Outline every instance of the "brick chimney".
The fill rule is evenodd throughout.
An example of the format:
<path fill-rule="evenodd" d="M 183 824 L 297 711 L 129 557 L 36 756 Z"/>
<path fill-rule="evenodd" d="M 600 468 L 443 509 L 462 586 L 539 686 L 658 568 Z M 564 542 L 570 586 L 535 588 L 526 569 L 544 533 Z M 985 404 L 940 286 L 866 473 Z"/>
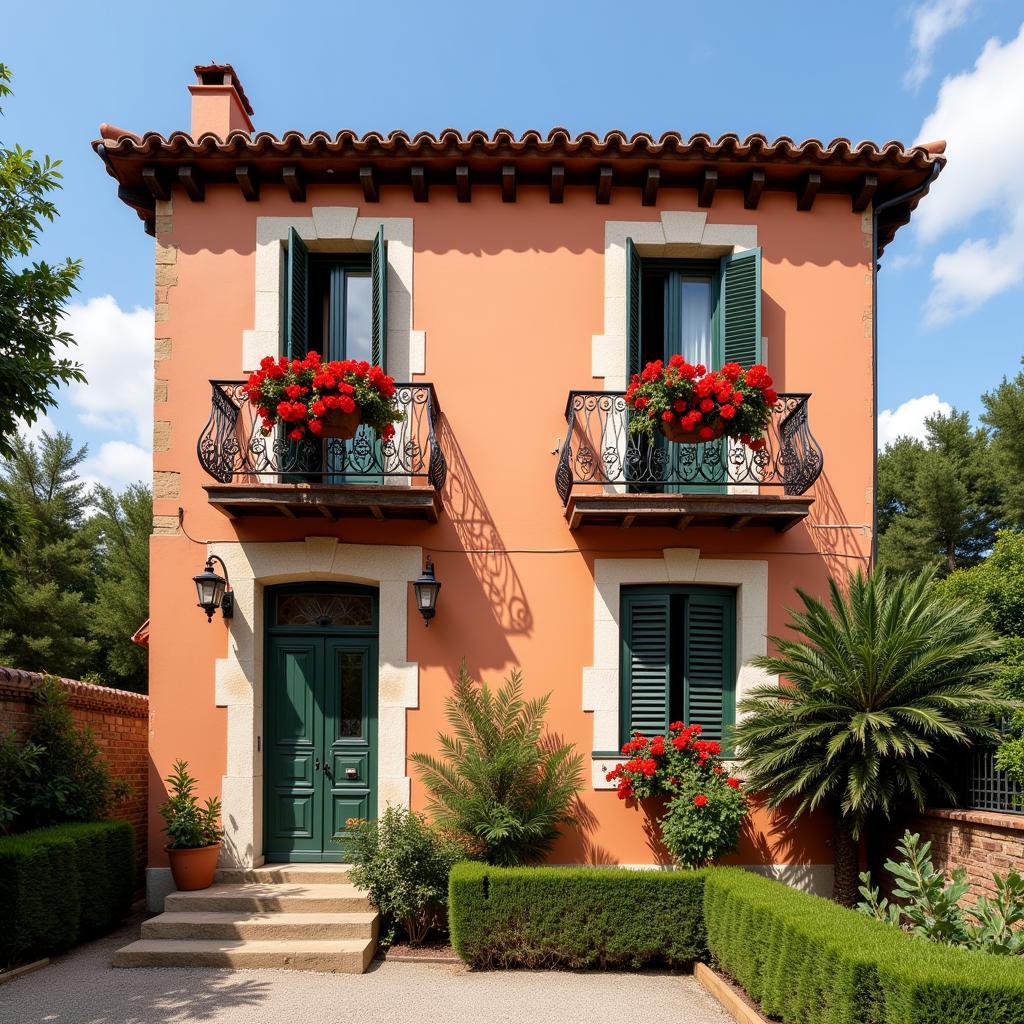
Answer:
<path fill-rule="evenodd" d="M 211 133 L 224 140 L 231 131 L 238 130 L 250 133 L 254 130 L 250 119 L 253 111 L 242 86 L 231 64 L 211 64 L 195 66 L 197 82 L 189 86 L 191 97 L 191 126 L 190 133 L 193 139 L 198 139 L 203 133 Z"/>

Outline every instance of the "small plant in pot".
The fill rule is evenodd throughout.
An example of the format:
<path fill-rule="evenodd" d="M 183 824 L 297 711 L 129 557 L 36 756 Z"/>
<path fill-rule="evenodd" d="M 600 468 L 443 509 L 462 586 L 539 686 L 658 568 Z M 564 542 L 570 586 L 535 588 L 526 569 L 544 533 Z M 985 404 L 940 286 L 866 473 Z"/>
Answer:
<path fill-rule="evenodd" d="M 188 773 L 188 761 L 179 759 L 174 762 L 171 774 L 164 779 L 170 788 L 170 797 L 159 809 L 164 820 L 168 843 L 165 849 L 168 854 L 172 874 L 177 890 L 192 891 L 208 888 L 212 883 L 222 843 L 221 804 L 218 797 L 210 797 L 201 805 L 195 795 L 197 780 Z"/>
<path fill-rule="evenodd" d="M 352 439 L 361 423 L 371 427 L 382 441 L 390 441 L 395 435 L 394 424 L 406 418 L 396 403 L 394 380 L 379 367 L 363 361 L 349 360 L 323 362 L 319 354 L 313 350 L 300 360 L 268 356 L 261 361 L 259 370 L 250 375 L 244 389 L 249 402 L 255 406 L 261 421 L 261 432 L 266 437 L 281 423 L 289 440 L 297 441 L 331 438 Z"/>

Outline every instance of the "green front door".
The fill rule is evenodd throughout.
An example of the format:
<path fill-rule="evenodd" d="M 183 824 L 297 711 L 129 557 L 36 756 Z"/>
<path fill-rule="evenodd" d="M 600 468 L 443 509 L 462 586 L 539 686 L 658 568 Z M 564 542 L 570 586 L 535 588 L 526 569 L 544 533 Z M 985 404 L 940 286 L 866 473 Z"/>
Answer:
<path fill-rule="evenodd" d="M 377 640 L 364 626 L 349 628 L 324 619 L 295 627 L 274 625 L 272 599 L 268 603 L 268 633 L 265 672 L 264 772 L 265 780 L 265 854 L 267 861 L 348 862 L 351 858 L 346 842 L 354 821 L 376 816 Z M 327 593 L 305 596 L 337 604 L 354 595 Z M 373 605 L 372 620 L 375 626 L 375 597 L 359 594 L 358 598 Z M 287 595 L 295 607 L 295 595 Z"/>

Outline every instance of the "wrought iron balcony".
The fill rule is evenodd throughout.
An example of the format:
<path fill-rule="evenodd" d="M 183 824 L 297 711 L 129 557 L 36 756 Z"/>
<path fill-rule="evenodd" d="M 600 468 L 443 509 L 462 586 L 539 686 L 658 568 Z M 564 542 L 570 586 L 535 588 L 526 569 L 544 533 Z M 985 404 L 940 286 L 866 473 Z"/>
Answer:
<path fill-rule="evenodd" d="M 214 379 L 211 383 L 211 414 L 196 443 L 199 462 L 216 483 L 205 486 L 212 504 L 232 517 L 246 515 L 323 516 L 331 520 L 340 516 L 437 519 L 441 492 L 447 476 L 447 464 L 436 435 L 440 409 L 432 383 L 397 383 L 396 399 L 406 418 L 397 425 L 393 439 L 381 443 L 369 428 L 362 427 L 352 440 L 335 439 L 290 441 L 281 432 L 262 436 L 258 414 L 242 393 L 243 381 Z"/>
<path fill-rule="evenodd" d="M 630 412 L 622 392 L 571 391 L 566 406 L 567 431 L 555 475 L 555 484 L 572 528 L 588 525 L 669 525 L 680 529 L 693 525 L 770 526 L 780 531 L 805 518 L 813 498 L 803 497 L 822 471 L 823 452 L 811 433 L 808 418 L 809 394 L 779 394 L 762 451 L 754 451 L 736 441 L 724 439 L 701 444 L 673 444 L 629 432 Z"/>

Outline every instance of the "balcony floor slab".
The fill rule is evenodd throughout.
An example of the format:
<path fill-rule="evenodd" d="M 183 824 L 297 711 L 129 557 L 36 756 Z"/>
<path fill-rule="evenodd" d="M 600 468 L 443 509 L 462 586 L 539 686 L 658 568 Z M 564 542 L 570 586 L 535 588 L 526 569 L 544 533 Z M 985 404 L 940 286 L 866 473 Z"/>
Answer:
<path fill-rule="evenodd" d="M 425 485 L 283 483 L 231 483 L 204 485 L 211 505 L 232 519 L 254 517 L 319 518 L 330 520 L 353 517 L 380 520 L 418 520 L 437 523 L 441 507 L 440 496 L 433 487 Z"/>

